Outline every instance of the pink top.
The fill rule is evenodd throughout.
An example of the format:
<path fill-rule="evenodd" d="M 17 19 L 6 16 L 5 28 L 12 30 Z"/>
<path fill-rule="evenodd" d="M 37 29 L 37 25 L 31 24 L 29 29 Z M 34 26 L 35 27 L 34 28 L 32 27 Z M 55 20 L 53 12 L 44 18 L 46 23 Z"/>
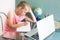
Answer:
<path fill-rule="evenodd" d="M 3 37 L 14 39 L 15 39 L 16 35 L 16 28 L 14 28 L 10 27 L 8 22 L 6 18 L 6 20 L 3 28 Z M 12 11 L 10 12 L 13 14 L 12 17 L 13 22 L 12 20 L 13 24 L 21 23 L 20 22 L 26 17 L 24 16 L 17 16 L 14 11 Z"/>

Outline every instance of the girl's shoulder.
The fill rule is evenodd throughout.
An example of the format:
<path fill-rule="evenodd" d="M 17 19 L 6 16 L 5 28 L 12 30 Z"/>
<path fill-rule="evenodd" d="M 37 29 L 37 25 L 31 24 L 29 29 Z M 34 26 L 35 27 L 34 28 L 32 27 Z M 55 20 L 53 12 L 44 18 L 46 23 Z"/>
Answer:
<path fill-rule="evenodd" d="M 13 10 L 9 10 L 10 14 L 14 14 L 16 12 Z"/>
<path fill-rule="evenodd" d="M 13 17 L 15 14 L 14 10 L 9 10 L 7 14 L 8 17 Z"/>
<path fill-rule="evenodd" d="M 15 11 L 13 10 L 9 10 L 7 14 L 10 14 L 11 15 L 15 14 Z"/>

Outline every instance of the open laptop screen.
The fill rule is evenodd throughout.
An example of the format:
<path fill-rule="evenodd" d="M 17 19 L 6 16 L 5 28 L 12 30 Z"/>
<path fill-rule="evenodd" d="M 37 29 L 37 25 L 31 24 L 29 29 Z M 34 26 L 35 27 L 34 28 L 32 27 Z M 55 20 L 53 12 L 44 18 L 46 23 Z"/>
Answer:
<path fill-rule="evenodd" d="M 53 15 L 51 15 L 37 22 L 37 26 L 38 30 L 39 40 L 43 40 L 47 37 L 56 30 L 55 29 L 55 28 Z"/>

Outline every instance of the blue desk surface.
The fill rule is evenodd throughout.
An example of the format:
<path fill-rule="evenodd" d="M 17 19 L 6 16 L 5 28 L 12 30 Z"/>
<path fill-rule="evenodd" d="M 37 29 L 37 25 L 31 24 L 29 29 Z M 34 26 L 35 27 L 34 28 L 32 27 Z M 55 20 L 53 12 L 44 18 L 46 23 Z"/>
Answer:
<path fill-rule="evenodd" d="M 60 40 L 60 29 L 56 29 L 56 31 L 55 32 L 45 39 L 46 40 Z"/>

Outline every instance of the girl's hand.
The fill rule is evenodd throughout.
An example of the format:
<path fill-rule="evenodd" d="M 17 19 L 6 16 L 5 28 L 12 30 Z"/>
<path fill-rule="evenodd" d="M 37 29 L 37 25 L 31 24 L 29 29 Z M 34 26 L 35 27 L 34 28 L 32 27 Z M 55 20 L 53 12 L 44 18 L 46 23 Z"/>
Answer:
<path fill-rule="evenodd" d="M 25 26 L 29 23 L 27 22 L 25 22 L 24 21 L 23 26 Z"/>

